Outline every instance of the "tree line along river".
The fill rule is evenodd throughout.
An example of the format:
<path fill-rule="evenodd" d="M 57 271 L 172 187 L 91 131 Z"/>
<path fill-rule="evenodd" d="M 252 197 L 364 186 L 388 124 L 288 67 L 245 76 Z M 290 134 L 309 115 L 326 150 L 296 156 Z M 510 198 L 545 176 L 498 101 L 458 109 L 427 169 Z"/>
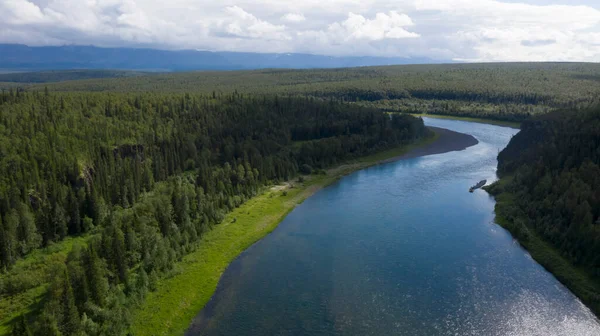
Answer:
<path fill-rule="evenodd" d="M 289 214 L 275 231 L 253 246 L 232 263 L 222 277 L 215 295 L 189 328 L 187 335 L 461 335 L 542 335 L 546 336 L 573 335 L 600 335 L 600 325 L 594 315 L 571 293 L 531 258 L 506 231 L 494 223 L 494 201 L 483 189 L 468 193 L 469 187 L 481 180 L 494 181 L 498 155 L 518 129 L 460 121 L 425 118 L 426 124 L 473 135 L 480 143 L 465 150 L 399 160 L 359 171 L 320 191 Z"/>

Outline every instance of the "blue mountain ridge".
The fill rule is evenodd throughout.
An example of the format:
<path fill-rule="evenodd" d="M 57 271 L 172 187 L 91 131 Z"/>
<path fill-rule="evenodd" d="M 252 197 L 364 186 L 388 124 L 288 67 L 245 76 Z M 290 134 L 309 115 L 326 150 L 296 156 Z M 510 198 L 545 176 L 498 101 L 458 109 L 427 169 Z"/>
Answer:
<path fill-rule="evenodd" d="M 9 70 L 27 70 L 102 69 L 142 70 L 165 71 L 210 70 L 243 70 L 273 68 L 295 68 L 299 69 L 316 68 L 336 68 L 366 66 L 406 64 L 442 63 L 428 58 L 371 57 L 367 56 L 349 56 L 337 57 L 307 54 L 290 53 L 280 54 L 268 53 L 220 52 L 189 50 L 165 50 L 142 48 L 105 48 L 93 46 L 48 46 L 34 47 L 17 44 L 0 44 L 0 69 Z"/>

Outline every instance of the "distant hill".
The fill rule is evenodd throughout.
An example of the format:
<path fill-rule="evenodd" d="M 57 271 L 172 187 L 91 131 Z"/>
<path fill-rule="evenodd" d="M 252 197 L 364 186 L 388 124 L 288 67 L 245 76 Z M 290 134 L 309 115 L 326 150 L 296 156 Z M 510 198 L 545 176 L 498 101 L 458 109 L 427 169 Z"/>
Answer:
<path fill-rule="evenodd" d="M 380 65 L 435 63 L 432 59 L 422 58 L 349 57 L 335 57 L 305 54 L 275 54 L 201 51 L 193 50 L 180 50 L 174 51 L 151 49 L 119 48 L 103 48 L 91 46 L 56 46 L 36 47 L 14 44 L 0 44 L 0 68 L 8 70 L 13 69 L 20 69 L 32 71 L 38 70 L 83 69 L 113 69 L 163 71 L 208 70 L 234 70 L 274 68 L 335 68 Z"/>
<path fill-rule="evenodd" d="M 230 71 L 194 71 L 156 74 L 147 72 L 89 70 L 48 71 L 28 74 L 10 74 L 0 78 L 0 90 L 19 87 L 27 91 L 43 91 L 46 87 L 51 91 L 138 92 L 228 94 L 235 92 L 243 94 L 267 94 L 311 96 L 317 98 L 341 100 L 388 111 L 484 118 L 516 122 L 520 122 L 534 115 L 544 114 L 556 109 L 568 108 L 572 110 L 588 107 L 600 97 L 600 64 L 590 63 L 487 63 L 483 64 L 408 65 L 331 69 L 273 69 Z M 21 82 L 6 83 L 9 78 L 22 78 Z M 67 80 L 76 75 L 85 80 Z M 103 74 L 113 78 L 99 78 Z"/>

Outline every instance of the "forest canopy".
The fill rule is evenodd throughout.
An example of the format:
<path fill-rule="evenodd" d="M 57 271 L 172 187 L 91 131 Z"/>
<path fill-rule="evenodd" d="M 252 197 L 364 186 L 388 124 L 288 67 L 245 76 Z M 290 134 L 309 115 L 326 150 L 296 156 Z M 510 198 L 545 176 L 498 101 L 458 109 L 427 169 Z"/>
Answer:
<path fill-rule="evenodd" d="M 600 310 L 600 107 L 579 112 L 561 111 L 552 113 L 524 122 L 520 133 L 514 136 L 507 147 L 498 156 L 499 163 L 498 168 L 499 174 L 503 177 L 502 182 L 489 189 L 493 194 L 501 195 L 496 211 L 499 216 L 506 220 L 505 225 L 523 244 L 527 245 L 539 238 L 548 244 L 578 270 L 584 270 L 591 280 L 592 285 L 585 285 L 585 281 L 571 280 L 573 274 L 552 270 L 564 282 L 598 314 Z M 548 260 L 539 260 L 543 265 Z"/>
<path fill-rule="evenodd" d="M 406 65 L 336 69 L 231 71 L 223 72 L 192 72 L 155 74 L 138 77 L 129 77 L 134 73 L 117 72 L 104 74 L 120 78 L 93 79 L 73 81 L 64 81 L 76 77 L 85 78 L 85 71 L 4 75 L 7 79 L 20 80 L 27 78 L 47 82 L 53 80 L 62 82 L 34 85 L 18 84 L 25 89 L 43 91 L 46 84 L 53 91 L 152 92 L 193 92 L 207 94 L 214 92 L 228 94 L 235 92 L 242 93 L 306 96 L 350 102 L 387 111 L 477 117 L 520 122 L 530 117 L 561 109 L 576 110 L 587 107 L 596 100 L 600 93 L 600 65 L 592 63 L 491 63 L 479 64 Z M 103 74 L 95 71 L 89 71 L 90 79 Z M 0 83 L 0 87 L 15 87 L 15 83 Z"/>
<path fill-rule="evenodd" d="M 19 335 L 117 335 L 125 333 L 129 322 L 128 308 L 142 301 L 145 294 L 179 260 L 197 247 L 203 234 L 222 221 L 226 214 L 260 192 L 262 187 L 273 181 L 290 179 L 301 171 L 308 173 L 357 157 L 411 143 L 431 135 L 421 119 L 405 115 L 389 115 L 376 109 L 332 101 L 275 95 L 148 93 L 56 93 L 46 89 L 42 91 L 9 90 L 0 94 L 0 269 L 0 298 L 10 306 L 0 305 L 2 314 L 14 315 L 17 305 L 12 299 L 33 291 L 40 296 L 30 304 L 35 308 L 28 316 L 14 316 L 12 330 Z M 42 248 L 50 249 L 64 240 L 80 240 L 67 255 L 38 263 L 22 260 Z"/>

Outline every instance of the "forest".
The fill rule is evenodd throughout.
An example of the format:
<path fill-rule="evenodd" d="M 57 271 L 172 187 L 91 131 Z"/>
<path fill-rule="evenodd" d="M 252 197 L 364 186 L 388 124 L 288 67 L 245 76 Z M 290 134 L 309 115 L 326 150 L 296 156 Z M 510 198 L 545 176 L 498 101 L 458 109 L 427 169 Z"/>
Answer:
<path fill-rule="evenodd" d="M 373 108 L 331 100 L 283 95 L 249 95 L 238 93 L 86 93 L 56 92 L 50 89 L 26 91 L 22 89 L 2 91 L 0 98 L 0 312 L 3 326 L 14 335 L 119 335 L 127 333 L 131 309 L 141 304 L 148 291 L 152 291 L 158 280 L 170 271 L 176 261 L 197 248 L 203 234 L 222 222 L 226 214 L 257 194 L 273 181 L 289 180 L 300 173 L 309 174 L 350 159 L 412 143 L 432 135 L 420 119 L 405 115 L 390 115 Z M 66 252 L 44 257 L 42 251 L 64 248 Z"/>
<path fill-rule="evenodd" d="M 150 92 L 196 93 L 209 94 L 215 93 L 273 94 L 312 97 L 350 102 L 390 112 L 401 112 L 483 118 L 517 122 L 558 109 L 579 110 L 595 102 L 600 93 L 600 65 L 592 63 L 489 63 L 485 64 L 471 64 L 407 65 L 328 69 L 294 70 L 267 69 L 263 70 L 217 72 L 213 71 L 152 74 L 118 71 L 94 71 L 48 72 L 0 75 L 0 87 L 43 91 L 47 85 L 52 91 Z M 56 83 L 35 84 L 35 81 Z M 97 77 L 116 77 L 98 79 Z"/>
<path fill-rule="evenodd" d="M 110 70 L 85 70 L 53 70 L 30 72 L 18 72 L 0 73 L 0 82 L 13 83 L 42 83 L 88 79 L 110 78 L 133 77 L 152 74 L 148 72 L 132 71 Z"/>
<path fill-rule="evenodd" d="M 539 262 L 553 273 L 598 314 L 600 313 L 600 106 L 577 113 L 570 111 L 558 111 L 523 122 L 521 132 L 514 136 L 507 147 L 499 155 L 498 173 L 503 179 L 488 190 L 497 197 L 496 212 L 502 224 L 526 247 Z"/>
<path fill-rule="evenodd" d="M 598 314 L 600 310 L 600 109 L 587 110 L 600 96 L 600 65 L 583 63 L 512 63 L 504 64 L 461 64 L 394 66 L 339 69 L 164 73 L 160 74 L 105 70 L 56 71 L 0 75 L 0 102 L 0 334 L 27 335 L 126 335 L 131 321 L 131 311 L 141 305 L 160 280 L 176 271 L 172 265 L 199 248 L 203 235 L 222 223 L 226 215 L 273 183 L 288 180 L 302 174 L 318 174 L 326 168 L 366 155 L 410 144 L 431 136 L 421 120 L 400 112 L 484 118 L 522 123 L 522 130 L 499 155 L 500 182 L 489 189 L 498 199 L 496 211 L 503 224 L 548 268 Z M 559 255 L 548 260 L 536 253 L 538 245 L 548 246 Z"/>

